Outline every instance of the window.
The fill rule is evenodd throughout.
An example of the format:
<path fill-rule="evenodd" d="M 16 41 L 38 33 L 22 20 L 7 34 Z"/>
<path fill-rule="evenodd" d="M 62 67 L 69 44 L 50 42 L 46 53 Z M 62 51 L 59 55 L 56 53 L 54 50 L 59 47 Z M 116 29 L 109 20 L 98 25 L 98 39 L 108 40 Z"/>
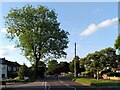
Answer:
<path fill-rule="evenodd" d="M 5 74 L 2 74 L 2 78 L 5 78 Z"/>
<path fill-rule="evenodd" d="M 11 71 L 11 67 L 8 67 L 8 71 Z"/>
<path fill-rule="evenodd" d="M 13 71 L 16 71 L 16 67 L 13 67 Z"/>
<path fill-rule="evenodd" d="M 6 67 L 7 66 L 3 65 L 2 69 L 6 69 Z"/>

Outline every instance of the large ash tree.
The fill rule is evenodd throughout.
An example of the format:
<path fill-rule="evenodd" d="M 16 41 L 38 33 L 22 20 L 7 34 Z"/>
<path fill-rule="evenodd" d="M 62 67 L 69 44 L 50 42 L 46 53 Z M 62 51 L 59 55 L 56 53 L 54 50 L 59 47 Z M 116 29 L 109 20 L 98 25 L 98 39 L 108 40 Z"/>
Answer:
<path fill-rule="evenodd" d="M 35 68 L 35 78 L 36 80 L 38 76 L 37 71 L 38 66 L 38 62 L 42 59 L 49 58 L 47 57 L 59 58 L 63 57 L 67 55 L 64 51 L 64 50 L 69 47 L 67 45 L 69 41 L 68 42 L 68 37 L 69 33 L 60 28 L 60 24 L 57 20 L 57 15 L 53 9 L 48 9 L 47 7 L 43 6 L 39 6 L 36 8 L 30 5 L 27 5 L 21 8 L 12 8 L 5 18 L 6 19 L 7 33 L 7 37 L 12 40 L 16 42 L 16 46 L 20 48 L 21 49 L 24 56 L 29 60 L 33 62 L 34 62 Z"/>

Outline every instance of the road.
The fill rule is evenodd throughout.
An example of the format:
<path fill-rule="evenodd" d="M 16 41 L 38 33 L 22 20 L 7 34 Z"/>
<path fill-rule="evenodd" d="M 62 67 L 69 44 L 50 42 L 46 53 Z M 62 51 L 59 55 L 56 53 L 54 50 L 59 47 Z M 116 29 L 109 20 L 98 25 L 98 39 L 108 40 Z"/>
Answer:
<path fill-rule="evenodd" d="M 25 84 L 21 84 L 19 83 L 11 85 L 7 85 L 7 86 L 6 88 L 2 88 L 2 90 L 120 90 L 120 89 L 114 88 L 116 89 L 112 88 L 107 88 L 109 87 L 102 88 L 104 87 L 100 88 L 97 88 L 84 85 L 70 80 L 69 77 L 63 76 L 56 77 L 54 76 L 47 76 L 45 79 L 36 81 L 34 82 L 27 83 Z"/>

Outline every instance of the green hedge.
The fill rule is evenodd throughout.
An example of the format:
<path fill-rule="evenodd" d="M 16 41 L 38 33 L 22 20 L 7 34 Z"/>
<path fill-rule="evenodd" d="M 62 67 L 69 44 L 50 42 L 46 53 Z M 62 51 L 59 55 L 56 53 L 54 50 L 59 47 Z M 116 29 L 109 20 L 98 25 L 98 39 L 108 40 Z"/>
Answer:
<path fill-rule="evenodd" d="M 112 72 L 107 73 L 108 76 L 113 76 L 120 77 L 120 73 Z"/>

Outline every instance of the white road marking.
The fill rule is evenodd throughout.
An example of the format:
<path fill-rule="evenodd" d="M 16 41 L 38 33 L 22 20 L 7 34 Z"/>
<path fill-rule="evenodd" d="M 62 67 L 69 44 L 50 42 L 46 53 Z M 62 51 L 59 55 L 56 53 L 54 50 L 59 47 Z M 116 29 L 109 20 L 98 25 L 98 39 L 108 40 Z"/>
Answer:
<path fill-rule="evenodd" d="M 44 81 L 43 80 L 42 85 L 44 85 Z"/>
<path fill-rule="evenodd" d="M 76 90 L 76 87 L 70 86 L 69 84 L 65 84 L 63 81 L 58 78 L 59 81 L 65 85 L 70 88 L 74 88 L 74 90 Z"/>
<path fill-rule="evenodd" d="M 47 82 L 45 82 L 45 90 L 47 89 Z"/>

